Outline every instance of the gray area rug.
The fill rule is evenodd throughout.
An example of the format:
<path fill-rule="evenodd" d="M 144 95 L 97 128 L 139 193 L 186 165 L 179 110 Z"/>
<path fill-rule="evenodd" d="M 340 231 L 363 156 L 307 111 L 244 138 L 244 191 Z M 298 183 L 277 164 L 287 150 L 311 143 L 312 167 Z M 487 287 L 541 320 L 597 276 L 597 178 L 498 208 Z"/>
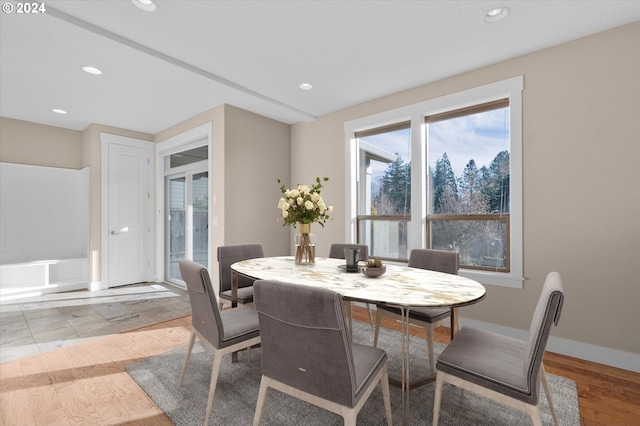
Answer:
<path fill-rule="evenodd" d="M 196 342 L 182 388 L 176 387 L 187 347 L 181 348 L 128 365 L 125 369 L 158 406 L 177 426 L 201 424 L 204 416 L 213 357 L 204 347 Z M 241 354 L 239 362 L 232 364 L 230 355 L 223 362 L 217 385 L 210 425 L 252 425 L 261 375 L 260 369 L 261 349 L 254 349 L 249 360 L 245 354 Z M 470 392 L 461 393 L 459 389 L 445 384 L 439 425 L 528 425 L 532 423 L 525 413 L 517 411 Z M 342 417 L 273 390 L 269 389 L 262 425 L 343 425 Z M 564 426 L 580 424 L 576 384 L 571 380 L 553 375 L 547 375 L 560 424 Z M 432 421 L 435 382 L 410 391 L 410 424 L 430 425 Z M 400 359 L 401 341 L 399 332 L 381 329 L 379 346 L 385 349 L 389 356 L 388 364 L 390 376 L 400 377 Z M 358 425 L 386 425 L 381 391 L 378 386 L 358 415 Z M 423 338 L 412 338 L 410 345 L 412 380 L 428 369 L 426 342 Z M 354 321 L 354 341 L 365 344 L 373 344 L 373 331 L 368 324 Z M 394 425 L 402 423 L 401 393 L 399 388 L 391 386 L 391 400 Z M 545 393 L 541 391 L 541 408 L 544 425 L 553 425 Z M 436 355 L 445 347 L 436 343 Z"/>

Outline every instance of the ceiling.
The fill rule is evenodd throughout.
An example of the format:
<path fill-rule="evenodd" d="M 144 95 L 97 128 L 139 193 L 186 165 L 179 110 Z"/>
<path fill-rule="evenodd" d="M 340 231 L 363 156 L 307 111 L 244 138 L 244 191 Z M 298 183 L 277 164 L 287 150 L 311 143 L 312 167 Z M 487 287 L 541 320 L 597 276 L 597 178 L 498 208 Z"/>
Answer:
<path fill-rule="evenodd" d="M 14 12 L 0 14 L 0 116 L 79 130 L 96 123 L 154 134 L 224 102 L 286 123 L 314 120 L 318 116 L 504 60 L 640 20 L 640 1 L 483 1 L 214 1 L 158 0 L 156 12 L 145 12 L 128 0 L 45 1 L 45 13 L 25 14 Z M 512 13 L 501 22 L 483 23 L 485 13 L 496 6 L 508 6 Z M 99 68 L 103 73 L 98 76 L 85 73 L 80 67 L 87 65 Z M 313 83 L 313 90 L 300 90 L 300 83 Z M 52 113 L 54 107 L 68 111 L 65 115 Z"/>

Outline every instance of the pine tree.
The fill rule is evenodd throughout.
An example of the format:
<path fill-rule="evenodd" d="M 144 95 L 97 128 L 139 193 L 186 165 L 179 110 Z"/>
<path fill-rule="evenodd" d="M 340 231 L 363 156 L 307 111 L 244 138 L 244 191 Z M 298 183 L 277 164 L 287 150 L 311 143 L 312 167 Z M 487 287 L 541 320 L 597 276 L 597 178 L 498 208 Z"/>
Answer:
<path fill-rule="evenodd" d="M 490 212 L 489 207 L 488 195 L 483 189 L 483 177 L 476 165 L 475 161 L 472 158 L 465 167 L 462 177 L 459 178 L 459 187 L 461 214 L 484 214 Z"/>
<path fill-rule="evenodd" d="M 450 162 L 446 153 L 444 153 L 442 158 L 436 161 L 435 170 L 433 170 L 431 184 L 432 182 L 432 190 L 433 214 L 448 213 L 454 213 L 448 210 L 457 199 L 457 185 L 455 175 L 452 169 Z"/>
<path fill-rule="evenodd" d="M 388 215 L 406 215 L 410 214 L 411 195 L 411 163 L 405 164 L 400 155 L 397 155 L 397 160 L 389 164 L 383 175 L 380 179 L 379 190 L 375 196 L 373 202 L 375 208 L 379 214 Z"/>
<path fill-rule="evenodd" d="M 488 197 L 490 209 L 492 213 L 509 213 L 509 196 L 510 174 L 510 156 L 508 151 L 500 151 L 491 163 L 486 173 L 484 185 L 484 189 Z"/>

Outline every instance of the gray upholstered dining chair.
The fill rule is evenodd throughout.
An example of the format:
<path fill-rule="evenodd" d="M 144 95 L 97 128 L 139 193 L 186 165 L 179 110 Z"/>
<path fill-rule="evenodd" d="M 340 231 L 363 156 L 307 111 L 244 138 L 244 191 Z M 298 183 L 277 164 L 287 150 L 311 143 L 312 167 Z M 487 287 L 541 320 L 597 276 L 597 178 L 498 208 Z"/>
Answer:
<path fill-rule="evenodd" d="M 455 338 L 441 353 L 436 364 L 436 391 L 434 405 L 433 426 L 438 424 L 443 383 L 448 383 L 479 394 L 528 413 L 531 417 L 534 425 L 542 425 L 539 407 L 541 382 L 546 393 L 554 423 L 558 426 L 558 422 L 543 364 L 543 358 L 552 323 L 557 326 L 561 314 L 564 298 L 563 284 L 559 273 L 551 272 L 546 279 L 530 325 L 528 340 L 524 341 L 487 331 L 466 326 L 462 328 Z"/>
<path fill-rule="evenodd" d="M 235 245 L 219 246 L 217 252 L 219 268 L 219 305 L 221 310 L 224 304 L 232 304 L 232 272 L 230 266 L 234 263 L 244 260 L 265 257 L 262 244 L 243 244 L 241 245 Z M 254 281 L 246 277 L 238 276 L 238 282 L 237 303 L 246 304 L 253 302 L 253 290 L 252 286 Z"/>
<path fill-rule="evenodd" d="M 243 349 L 248 349 L 252 346 L 260 343 L 259 324 L 257 313 L 253 307 L 239 308 L 220 311 L 216 299 L 208 271 L 204 266 L 188 260 L 180 260 L 179 265 L 181 274 L 187 286 L 188 295 L 192 310 L 192 329 L 188 347 L 178 385 L 182 385 L 196 336 L 213 354 L 214 358 L 212 370 L 204 424 L 208 424 L 213 404 L 213 400 L 222 359 L 227 354 Z"/>
<path fill-rule="evenodd" d="M 329 258 L 345 259 L 344 248 L 356 248 L 360 249 L 360 260 L 365 261 L 368 259 L 368 246 L 361 244 L 337 243 L 333 243 L 330 247 Z"/>
<path fill-rule="evenodd" d="M 425 269 L 457 275 L 459 267 L 459 254 L 456 252 L 428 249 L 413 249 L 410 254 L 408 265 L 410 267 Z M 427 341 L 430 372 L 435 373 L 434 338 L 434 331 L 436 327 L 445 324 L 447 318 L 452 318 L 451 313 L 451 308 L 413 308 L 409 310 L 409 317 L 410 323 L 424 327 L 427 333 Z M 374 346 L 377 346 L 380 325 L 382 317 L 386 314 L 396 317 L 400 317 L 401 313 L 398 308 L 381 305 L 378 304 L 376 314 L 376 323 L 374 335 Z M 457 330 L 458 324 L 449 323 L 452 328 Z"/>
<path fill-rule="evenodd" d="M 330 247 L 329 258 L 341 259 L 345 259 L 344 248 L 356 248 L 360 249 L 360 260 L 364 261 L 368 260 L 368 246 L 360 244 L 338 243 L 333 243 Z M 367 303 L 366 305 L 368 312 L 370 323 L 373 328 L 373 319 L 371 305 Z M 352 318 L 352 302 L 349 302 L 348 308 L 349 310 L 349 319 L 351 324 Z"/>
<path fill-rule="evenodd" d="M 358 413 L 378 383 L 382 389 L 387 422 L 391 426 L 392 422 L 387 367 L 387 356 L 384 350 L 354 343 L 348 338 L 340 294 L 327 289 L 265 280 L 254 283 L 255 308 L 258 312 L 262 339 L 262 376 L 254 420 L 254 425 L 260 424 L 269 387 L 343 416 L 345 425 L 355 425 Z"/>

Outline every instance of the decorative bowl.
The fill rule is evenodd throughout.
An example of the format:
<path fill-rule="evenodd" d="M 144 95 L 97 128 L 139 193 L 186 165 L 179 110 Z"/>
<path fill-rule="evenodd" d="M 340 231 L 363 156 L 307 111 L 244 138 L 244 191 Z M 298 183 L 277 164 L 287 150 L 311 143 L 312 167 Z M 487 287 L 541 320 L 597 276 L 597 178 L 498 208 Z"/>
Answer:
<path fill-rule="evenodd" d="M 368 277 L 373 278 L 378 277 L 382 275 L 386 272 L 386 266 L 383 266 L 378 268 L 364 267 L 361 270 L 364 275 Z"/>

